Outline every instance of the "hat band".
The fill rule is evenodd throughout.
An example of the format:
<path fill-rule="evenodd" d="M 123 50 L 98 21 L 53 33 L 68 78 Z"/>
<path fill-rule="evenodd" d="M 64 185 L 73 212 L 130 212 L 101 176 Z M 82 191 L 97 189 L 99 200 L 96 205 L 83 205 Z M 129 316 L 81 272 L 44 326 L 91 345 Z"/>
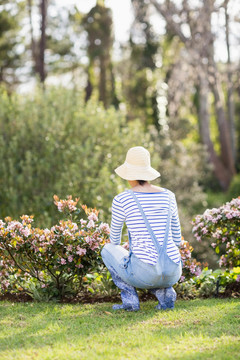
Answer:
<path fill-rule="evenodd" d="M 128 168 L 134 170 L 146 170 L 150 169 L 150 165 L 145 166 L 141 166 L 129 164 L 129 163 L 125 161 L 124 165 Z"/>

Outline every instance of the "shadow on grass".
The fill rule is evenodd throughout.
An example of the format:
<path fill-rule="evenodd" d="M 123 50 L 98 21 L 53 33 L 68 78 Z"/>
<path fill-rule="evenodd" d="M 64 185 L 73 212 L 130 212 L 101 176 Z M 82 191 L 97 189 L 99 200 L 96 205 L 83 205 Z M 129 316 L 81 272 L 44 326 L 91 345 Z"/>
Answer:
<path fill-rule="evenodd" d="M 171 312 L 160 312 L 154 309 L 155 302 L 142 304 L 142 310 L 136 313 L 122 311 L 114 313 L 111 309 L 112 304 L 78 305 L 46 304 L 41 303 L 29 304 L 22 304 L 0 303 L 0 323 L 3 330 L 10 326 L 12 334 L 2 332 L 0 340 L 0 351 L 17 349 L 38 348 L 72 342 L 81 340 L 86 341 L 91 337 L 98 337 L 98 341 L 122 329 L 123 333 L 132 328 L 150 326 L 150 329 L 153 333 L 167 336 L 171 339 L 176 339 L 181 335 L 189 331 L 193 331 L 195 336 L 204 330 L 204 335 L 212 338 L 221 336 L 227 332 L 226 324 L 232 324 L 231 330 L 228 330 L 230 334 L 234 335 L 238 332 L 233 325 L 239 321 L 240 305 L 235 306 L 233 310 L 224 313 L 217 319 L 211 319 L 204 317 L 197 320 L 197 315 L 205 312 L 210 306 L 226 305 L 226 300 L 196 300 L 192 301 L 182 301 L 178 302 L 175 310 Z M 183 309 L 188 315 L 188 319 L 184 319 Z M 189 320 L 189 313 L 192 317 Z M 178 314 L 181 319 L 178 321 Z"/>
<path fill-rule="evenodd" d="M 180 360 L 208 360 L 212 359 L 225 360 L 235 360 L 239 359 L 239 353 L 240 347 L 239 343 L 234 343 L 236 344 L 222 345 L 218 348 L 195 351 L 194 350 L 194 354 L 189 355 L 183 354 L 182 356 L 178 356 L 177 359 Z"/>

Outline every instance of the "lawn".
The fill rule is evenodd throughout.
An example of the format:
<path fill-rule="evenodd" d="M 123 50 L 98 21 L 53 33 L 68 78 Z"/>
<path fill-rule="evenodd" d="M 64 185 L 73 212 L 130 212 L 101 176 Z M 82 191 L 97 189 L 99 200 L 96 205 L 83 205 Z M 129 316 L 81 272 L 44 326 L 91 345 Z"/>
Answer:
<path fill-rule="evenodd" d="M 141 304 L 141 310 L 136 313 L 121 311 L 117 313 L 113 312 L 109 303 L 89 305 L 82 305 L 42 303 L 22 303 L 0 302 L 0 360 L 37 359 L 41 360 L 102 359 L 187 359 L 225 359 L 240 359 L 240 299 L 199 299 L 189 301 L 177 301 L 175 309 L 171 311 L 158 311 L 154 309 L 155 302 L 151 301 Z"/>

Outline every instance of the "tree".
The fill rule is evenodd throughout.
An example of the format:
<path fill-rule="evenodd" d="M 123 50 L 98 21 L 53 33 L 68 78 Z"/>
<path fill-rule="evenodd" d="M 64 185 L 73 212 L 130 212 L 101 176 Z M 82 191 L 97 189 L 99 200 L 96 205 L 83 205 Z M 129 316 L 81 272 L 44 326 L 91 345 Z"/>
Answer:
<path fill-rule="evenodd" d="M 126 94 L 126 102 L 129 104 L 128 115 L 130 119 L 138 117 L 146 124 L 154 124 L 157 128 L 159 127 L 158 118 L 157 92 L 154 72 L 156 68 L 156 56 L 159 46 L 159 40 L 153 30 L 150 20 L 149 6 L 144 0 L 136 1 L 137 0 L 132 0 L 132 4 L 134 12 L 134 21 L 131 28 L 129 44 L 130 46 L 130 55 L 128 71 L 128 77 L 127 82 L 123 82 L 124 91 Z"/>
<path fill-rule="evenodd" d="M 40 34 L 39 39 L 35 40 L 34 35 L 33 15 L 33 5 L 32 0 L 28 0 L 28 6 L 29 18 L 31 38 L 31 44 L 32 60 L 33 58 L 35 72 L 39 75 L 40 83 L 44 83 L 46 76 L 45 61 L 46 39 L 46 28 L 47 12 L 48 0 L 40 0 L 39 4 L 40 22 Z"/>
<path fill-rule="evenodd" d="M 115 91 L 115 83 L 111 57 L 111 53 L 113 44 L 112 21 L 112 14 L 110 9 L 105 6 L 104 1 L 97 1 L 97 3 L 83 19 L 82 21 L 82 25 L 86 32 L 88 40 L 87 51 L 89 62 L 87 73 L 88 77 L 86 89 L 86 101 L 88 101 L 92 94 L 95 84 L 98 88 L 98 97 L 100 101 L 102 101 L 105 107 L 106 107 L 113 103 L 117 108 L 118 104 L 118 100 Z M 96 72 L 100 73 L 97 79 Z"/>
<path fill-rule="evenodd" d="M 17 38 L 17 33 L 20 27 L 21 12 L 23 3 L 23 1 L 19 2 L 2 0 L 0 2 L 0 82 L 3 82 L 9 85 L 15 84 L 18 80 L 15 70 L 20 65 L 21 61 L 21 52 L 19 49 L 19 45 L 22 39 L 19 35 Z"/>
<path fill-rule="evenodd" d="M 211 19 L 213 13 L 217 11 L 214 0 L 207 0 L 195 6 L 190 6 L 189 0 L 182 0 L 181 6 L 177 6 L 174 1 L 168 0 L 161 3 L 155 0 L 150 0 L 150 2 L 161 16 L 165 19 L 168 27 L 184 46 L 182 52 L 188 68 L 187 72 L 191 69 L 199 90 L 198 115 L 201 140 L 208 150 L 210 160 L 213 165 L 215 174 L 222 188 L 227 189 L 236 171 L 231 143 L 230 129 L 225 110 L 225 102 L 219 71 L 214 56 L 214 35 L 212 30 Z M 217 154 L 210 136 L 210 111 L 209 94 L 212 93 L 214 100 L 214 108 L 219 134 L 220 154 Z M 182 29 L 187 28 L 187 33 Z"/>
<path fill-rule="evenodd" d="M 48 74 L 70 71 L 80 64 L 77 61 L 77 55 L 73 50 L 75 38 L 74 36 L 73 23 L 74 20 L 70 10 L 63 8 L 57 8 L 55 2 L 52 0 L 42 0 L 38 1 L 32 0 L 27 0 L 28 17 L 30 28 L 30 33 L 31 43 L 30 48 L 33 65 L 33 73 L 39 77 L 41 83 L 44 83 Z M 33 18 L 38 18 L 38 21 L 33 21 Z"/>

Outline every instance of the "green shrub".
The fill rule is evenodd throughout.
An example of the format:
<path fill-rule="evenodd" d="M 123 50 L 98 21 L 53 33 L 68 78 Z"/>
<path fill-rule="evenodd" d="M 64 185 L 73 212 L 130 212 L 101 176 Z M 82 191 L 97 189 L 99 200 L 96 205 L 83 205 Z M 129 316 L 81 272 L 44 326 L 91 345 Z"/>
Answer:
<path fill-rule="evenodd" d="M 199 184 L 205 175 L 204 164 L 205 153 L 200 145 L 192 144 L 191 148 L 186 148 L 181 141 L 172 139 L 168 136 L 161 136 L 154 127 L 145 128 L 139 120 L 127 121 L 125 113 L 111 108 L 106 110 L 97 102 L 93 99 L 85 105 L 82 92 L 61 88 L 47 88 L 45 92 L 38 90 L 31 94 L 25 96 L 13 93 L 10 97 L 4 90 L 0 90 L 0 218 L 7 216 L 17 217 L 23 214 L 34 214 L 36 218 L 36 226 L 49 227 L 57 221 L 58 215 L 50 199 L 56 193 L 64 199 L 69 193 L 76 197 L 80 196 L 81 202 L 93 207 L 101 208 L 101 219 L 110 223 L 110 210 L 113 197 L 118 193 L 125 190 L 128 186 L 127 182 L 116 175 L 113 170 L 125 160 L 126 151 L 131 147 L 139 145 L 147 147 L 151 154 L 152 166 L 159 170 L 162 176 L 154 182 L 175 192 L 179 207 L 179 213 L 184 237 L 188 242 L 192 239 L 190 220 L 200 206 L 204 206 L 205 196 Z M 198 243 L 193 246 L 199 255 Z"/>
<path fill-rule="evenodd" d="M 82 94 L 73 90 L 50 88 L 45 93 L 39 90 L 32 95 L 25 96 L 14 94 L 10 97 L 3 91 L 0 96 L 0 217 L 11 216 L 15 218 L 25 213 L 36 215 L 37 226 L 49 226 L 57 220 L 58 215 L 51 201 L 53 195 L 57 193 L 60 197 L 65 198 L 69 193 L 74 196 L 80 196 L 81 202 L 91 206 L 96 206 L 102 209 L 102 216 L 109 216 L 112 199 L 117 192 L 123 191 L 126 184 L 114 173 L 114 169 L 125 159 L 126 149 L 139 144 L 147 147 L 151 152 L 152 144 L 139 121 L 135 121 L 127 124 L 124 114 L 111 108 L 107 110 L 93 100 L 86 105 L 83 100 Z"/>
<path fill-rule="evenodd" d="M 235 175 L 231 183 L 228 191 L 228 195 L 230 199 L 235 198 L 239 196 L 240 196 L 240 174 L 236 174 L 238 175 Z"/>
<path fill-rule="evenodd" d="M 192 277 L 190 280 L 181 283 L 181 281 L 174 286 L 179 296 L 186 299 L 201 297 L 203 298 L 216 296 L 224 294 L 227 287 L 231 284 L 238 284 L 240 281 L 240 267 L 236 267 L 231 270 L 227 270 L 227 271 L 219 269 L 215 270 L 209 269 L 206 267 L 199 276 Z"/>

